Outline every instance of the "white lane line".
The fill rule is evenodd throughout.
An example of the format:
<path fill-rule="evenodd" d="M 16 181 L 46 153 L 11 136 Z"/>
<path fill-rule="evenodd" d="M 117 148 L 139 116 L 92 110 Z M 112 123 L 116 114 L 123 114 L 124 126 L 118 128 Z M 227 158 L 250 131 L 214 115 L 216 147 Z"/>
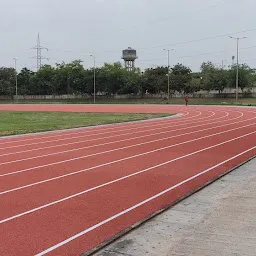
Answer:
<path fill-rule="evenodd" d="M 170 123 L 173 119 L 169 118 L 171 119 L 162 118 L 161 121 L 158 121 L 157 124 L 150 124 L 142 126 L 136 126 L 132 128 L 125 128 L 127 126 L 123 125 L 125 129 L 116 130 L 113 126 L 112 130 L 111 131 L 110 131 L 106 129 L 107 131 L 96 133 L 92 130 L 91 129 L 92 135 L 90 132 L 87 136 L 103 135 L 106 134 L 114 132 L 112 131 L 113 129 L 115 133 L 121 131 L 119 132 L 130 130 L 137 130 L 142 129 L 148 127 L 156 127 L 161 125 Z M 75 134 L 82 134 L 84 135 L 82 136 L 75 136 L 73 137 L 68 134 L 63 136 L 66 138 L 62 139 L 51 140 L 51 138 L 62 136 L 63 135 L 50 136 L 42 138 L 38 137 L 39 138 L 30 138 L 25 140 L 11 141 L 4 142 L 0 144 L 1 146 L 7 144 L 19 143 L 22 142 L 40 140 L 45 139 L 45 142 L 58 141 L 65 140 L 68 135 L 70 139 L 71 138 L 78 138 L 86 136 L 84 134 L 87 134 L 88 131 L 84 131 L 86 132 L 78 132 Z M 27 144 L 23 144 L 20 146 L 27 145 L 33 145 L 36 143 L 31 143 Z M 180 122 L 181 124 L 178 123 L 178 125 L 182 125 L 185 121 L 181 120 Z M 3 147 L 5 148 L 0 148 L 1 149 L 8 148 L 12 148 L 10 147 Z M 209 118 L 215 115 L 216 114 L 209 116 Z M 201 111 L 200 113 L 198 116 L 202 115 Z M 95 126 L 93 127 L 97 129 L 97 126 Z M 214 113 L 211 111 L 207 111 L 212 113 Z M 42 142 L 36 142 L 39 144 Z"/>
<path fill-rule="evenodd" d="M 155 199 L 189 182 L 215 169 L 220 166 L 229 162 L 255 149 L 256 149 L 256 146 L 245 151 L 226 160 L 203 171 L 169 188 L 151 197 L 150 197 L 143 201 L 129 208 L 102 221 L 86 229 L 81 232 L 76 234 L 65 240 L 35 255 L 38 256 L 42 256 L 49 253 L 66 244 L 90 232 L 102 226 L 107 223 L 112 221 L 126 214 Z"/>
<path fill-rule="evenodd" d="M 66 141 L 66 140 L 84 138 L 94 136 L 102 135 L 107 134 L 117 133 L 125 131 L 138 130 L 140 130 L 142 133 L 142 129 L 148 127 L 153 127 L 163 126 L 163 124 L 168 125 L 168 123 L 164 122 L 165 123 L 159 122 L 155 125 L 150 125 L 142 127 L 136 128 L 129 128 L 112 132 L 107 132 L 97 133 L 79 136 L 72 136 L 68 137 L 66 136 L 65 138 L 53 140 L 47 140 L 40 142 L 36 142 L 27 144 L 23 144 L 19 145 L 11 146 L 0 148 L 0 150 L 4 150 L 8 149 L 24 147 L 29 146 L 43 144 L 45 144 L 53 142 Z M 184 125 L 186 124 L 176 124 L 178 125 L 173 125 L 172 127 Z M 199 118 L 201 119 L 205 119 L 210 118 L 208 117 L 206 118 Z M 157 129 L 161 129 L 161 127 L 160 128 Z M 34 142 L 34 139 L 33 140 Z"/>
<path fill-rule="evenodd" d="M 12 220 L 37 211 L 41 210 L 50 206 L 55 205 L 60 203 L 87 193 L 95 190 L 109 185 L 129 178 L 152 170 L 166 165 L 179 160 L 195 155 L 202 152 L 231 142 L 248 136 L 252 134 L 256 133 L 256 131 L 232 139 L 206 148 L 196 151 L 168 161 L 148 168 L 131 174 L 120 178 L 97 186 L 83 191 L 75 194 L 55 201 L 30 210 L 10 217 L 2 220 L 1 219 L 0 224 L 2 224 Z"/>
<path fill-rule="evenodd" d="M 51 163 L 32 167 L 20 170 L 2 174 L 0 174 L 0 177 L 4 177 L 8 176 L 22 173 L 30 171 L 34 171 L 42 168 L 61 164 L 78 160 L 85 159 L 91 157 L 122 150 L 148 144 L 165 140 L 182 136 L 186 135 L 184 134 L 180 135 L 172 136 L 169 137 L 153 140 L 127 146 L 108 150 L 104 151 L 100 151 L 100 152 L 88 155 L 73 158 Z M 211 130 L 217 128 L 224 127 L 222 126 L 227 126 L 227 123 L 226 125 L 222 125 L 214 128 L 209 128 L 201 130 L 202 131 Z M 232 131 L 234 130 L 241 129 L 241 127 L 240 127 L 233 129 L 227 131 Z M 187 133 L 188 134 L 192 134 L 201 131 L 193 131 L 195 132 Z M 205 137 L 197 138 L 196 140 L 204 138 L 206 138 L 209 136 L 203 136 Z M 226 131 L 220 133 L 216 133 L 217 135 L 220 134 L 228 132 Z M 168 146 L 168 148 L 171 147 L 178 145 L 176 144 L 177 145 Z M 244 121 L 239 121 L 241 122 L 237 122 L 237 123 L 246 122 Z M 211 136 L 215 136 L 215 134 L 213 135 L 209 135 L 211 138 Z M 254 124 L 250 124 L 249 127 L 250 126 Z M 254 118 L 251 119 L 256 119 L 256 117 Z M 243 126 L 243 127 L 247 127 L 248 126 Z M 248 119 L 247 122 L 249 121 Z"/>
<path fill-rule="evenodd" d="M 0 166 L 26 161 L 35 159 L 44 158 L 50 156 L 62 154 L 72 152 L 98 147 L 108 145 L 115 144 L 117 143 L 131 141 L 137 139 L 155 136 L 155 135 L 159 135 L 169 133 L 176 131 L 187 130 L 193 128 L 204 126 L 221 122 L 224 122 L 222 121 L 217 121 L 219 122 L 215 122 L 194 126 L 190 126 L 186 128 L 178 129 L 174 130 L 170 130 L 162 132 L 139 136 L 132 138 L 114 141 L 100 144 L 72 149 L 63 151 L 60 151 L 48 154 L 31 157 L 16 160 L 5 162 L 0 163 Z M 205 130 L 199 130 L 191 133 L 187 133 L 179 135 L 178 134 L 177 137 L 188 134 L 192 134 L 200 131 L 209 130 L 207 129 L 203 129 Z M 236 124 L 236 122 L 234 123 L 229 123 L 224 126 L 229 125 Z M 236 119 L 239 119 L 239 117 L 233 119 L 229 119 L 229 121 L 232 121 Z M 175 138 L 177 136 L 175 136 L 170 137 L 164 138 L 166 139 L 171 138 Z M 212 128 L 208 128 L 211 129 L 215 128 L 214 127 Z M 246 121 L 242 121 L 240 122 L 244 122 Z M 153 129 L 154 131 L 157 129 Z M 82 142 L 77 142 L 80 143 Z M 6 154 L 9 155 L 11 154 Z"/>
<path fill-rule="evenodd" d="M 118 123 L 103 124 L 101 125 L 87 126 L 74 128 L 70 128 L 59 130 L 45 131 L 41 132 L 37 132 L 25 134 L 21 134 L 5 136 L 0 137 L 0 142 L 3 141 L 20 142 L 22 138 L 24 138 L 26 142 L 26 138 L 33 139 L 40 137 L 41 138 L 47 138 L 47 136 L 43 137 L 43 135 L 58 135 L 66 136 L 77 132 L 82 133 L 90 131 L 93 129 L 99 131 L 110 127 L 111 128 L 115 129 L 116 127 L 114 126 L 118 126 L 117 128 L 121 128 L 119 126 L 124 126 L 128 124 L 134 125 L 139 124 L 145 122 L 150 122 L 154 120 L 156 121 L 168 119 L 174 119 L 177 121 L 181 120 L 185 120 L 188 118 L 183 118 L 191 114 L 188 112 L 180 112 L 180 113 L 165 117 L 150 119 L 134 121 L 131 121 L 123 123 L 122 122 Z M 165 113 L 168 114 L 173 114 L 171 113 Z"/>
<path fill-rule="evenodd" d="M 117 163 L 131 159 L 138 157 L 147 155 L 156 152 L 175 147 L 181 145 L 200 140 L 206 138 L 215 136 L 221 134 L 247 127 L 254 125 L 252 124 L 246 126 L 219 133 L 188 141 L 172 145 L 167 147 L 161 148 L 154 150 L 135 155 L 117 160 L 106 163 L 77 171 L 52 178 L 33 183 L 19 187 L 8 190 L 7 190 L 0 192 L 0 195 L 3 195 L 21 190 L 32 187 L 38 185 L 46 183 L 64 178 L 88 171 L 97 169 L 98 168 L 103 167 Z"/>
<path fill-rule="evenodd" d="M 165 126 L 166 127 L 155 128 L 141 131 L 125 133 L 117 135 L 110 136 L 97 138 L 95 139 L 87 140 L 83 140 L 75 142 L 60 144 L 52 146 L 38 148 L 27 150 L 18 151 L 9 153 L 1 154 L 0 157 L 13 155 L 16 154 L 25 153 L 33 151 L 37 151 L 40 150 L 53 148 L 65 146 L 69 145 L 73 145 L 85 142 L 89 142 L 101 140 L 106 139 L 120 137 L 135 134 L 143 133 L 151 131 L 162 130 L 166 130 L 167 127 Z M 196 122 L 195 121 L 191 123 L 187 123 L 187 125 L 189 125 L 195 123 L 200 123 L 204 121 Z M 214 119 L 215 120 L 222 119 L 228 116 L 228 115 L 222 117 Z M 19 147 L 23 147 L 27 145 L 21 145 L 19 146 L 15 146 L 15 148 Z M 242 115 L 234 119 L 238 119 L 244 115 L 242 113 Z M 177 130 L 183 130 L 188 128 L 181 128 Z M 4 149 L 8 149 L 13 147 L 7 147 Z M 67 140 L 72 138 L 67 138 L 63 140 Z M 178 131 L 176 130 L 168 130 L 171 131 Z M 88 136 L 81 136 L 82 138 Z M 35 143 L 37 145 L 41 143 Z M 175 124 L 174 126 L 171 127 L 175 127 Z M 229 119 L 232 120 L 234 120 L 233 119 Z M 53 141 L 52 139 L 51 143 Z"/>
<path fill-rule="evenodd" d="M 43 139 L 48 138 L 48 136 L 43 137 L 42 135 L 55 135 L 57 136 L 52 136 L 50 137 L 62 136 L 66 136 L 71 134 L 75 132 L 82 133 L 87 132 L 93 129 L 101 130 L 104 129 L 109 128 L 113 129 L 120 128 L 120 126 L 125 126 L 125 128 L 127 124 L 135 125 L 148 122 L 149 123 L 154 121 L 157 122 L 160 118 L 161 120 L 174 119 L 175 117 L 174 123 L 176 119 L 176 121 L 185 120 L 193 118 L 193 116 L 187 118 L 188 115 L 189 117 L 190 112 L 185 112 L 185 111 L 174 115 L 165 117 L 150 119 L 134 121 L 130 121 L 125 123 L 118 123 L 104 124 L 95 126 L 91 126 L 72 128 L 65 129 L 61 130 L 57 130 L 40 132 L 26 134 L 22 134 L 6 136 L 0 138 L 0 142 L 3 141 L 18 142 L 22 141 L 26 141 L 26 139 L 26 138 L 33 139 L 37 139 L 39 134 Z M 24 138 L 25 140 L 20 140 L 20 139 Z M 19 140 L 13 140 L 14 139 L 18 138 L 17 139 Z M 168 114 L 173 114 L 171 113 L 165 113 Z"/>

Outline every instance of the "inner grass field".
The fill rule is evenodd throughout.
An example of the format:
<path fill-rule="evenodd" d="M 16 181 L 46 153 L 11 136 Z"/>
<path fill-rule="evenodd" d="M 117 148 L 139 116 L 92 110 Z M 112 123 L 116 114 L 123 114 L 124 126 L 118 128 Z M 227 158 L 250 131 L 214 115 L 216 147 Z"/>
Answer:
<path fill-rule="evenodd" d="M 38 132 L 56 130 L 65 129 L 98 125 L 103 124 L 107 124 L 142 120 L 170 116 L 169 114 L 138 114 L 94 113 L 83 113 L 49 112 L 20 112 L 4 111 L 0 111 L 0 136 L 14 135 L 19 134 L 31 133 Z"/>

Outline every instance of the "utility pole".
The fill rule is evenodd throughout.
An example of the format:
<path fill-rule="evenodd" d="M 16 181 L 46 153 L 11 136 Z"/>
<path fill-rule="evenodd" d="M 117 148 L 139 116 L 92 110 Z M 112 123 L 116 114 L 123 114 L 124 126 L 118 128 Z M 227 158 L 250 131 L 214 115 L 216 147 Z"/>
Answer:
<path fill-rule="evenodd" d="M 15 82 L 16 94 L 16 98 L 18 95 L 18 86 L 17 71 L 17 58 L 12 58 L 14 59 L 15 69 Z"/>
<path fill-rule="evenodd" d="M 238 95 L 239 91 L 238 93 L 239 87 L 239 41 L 246 38 L 247 37 L 234 37 L 230 36 L 231 39 L 235 39 L 237 42 L 237 66 L 236 81 L 236 104 L 238 101 Z"/>
<path fill-rule="evenodd" d="M 232 56 L 232 66 L 234 66 L 235 56 Z"/>
<path fill-rule="evenodd" d="M 169 50 L 171 49 L 164 49 L 162 50 L 167 51 L 168 57 L 167 55 L 168 68 L 168 72 L 167 74 L 168 78 L 168 102 L 170 99 L 170 51 L 173 51 L 174 49 Z"/>
<path fill-rule="evenodd" d="M 96 102 L 96 60 L 95 56 L 91 55 L 89 55 L 93 58 L 94 64 L 94 69 L 93 67 L 94 71 L 94 80 L 93 78 L 94 82 L 94 105 Z"/>
<path fill-rule="evenodd" d="M 226 62 L 226 60 L 222 60 L 222 69 L 224 69 L 224 62 Z"/>
<path fill-rule="evenodd" d="M 41 66 L 42 68 L 42 61 L 43 59 L 47 59 L 48 61 L 48 58 L 42 56 L 42 51 L 44 50 L 48 51 L 48 48 L 46 48 L 42 46 L 41 47 L 40 38 L 40 34 L 38 33 L 37 41 L 37 45 L 31 49 L 35 49 L 36 51 L 37 67 L 37 71 L 40 70 Z"/>

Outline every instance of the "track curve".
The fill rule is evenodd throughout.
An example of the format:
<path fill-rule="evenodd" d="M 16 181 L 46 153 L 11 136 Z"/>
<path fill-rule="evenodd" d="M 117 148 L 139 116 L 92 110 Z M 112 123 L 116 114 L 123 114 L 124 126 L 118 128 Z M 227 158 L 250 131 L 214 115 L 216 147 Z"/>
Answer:
<path fill-rule="evenodd" d="M 195 190 L 252 157 L 256 155 L 256 108 L 222 107 L 143 105 L 0 105 L 0 110 L 90 112 L 161 113 L 176 113 L 177 117 L 168 118 L 68 130 L 2 138 L 0 142 L 0 255 L 79 255 L 94 248 L 106 240 L 137 223 Z"/>

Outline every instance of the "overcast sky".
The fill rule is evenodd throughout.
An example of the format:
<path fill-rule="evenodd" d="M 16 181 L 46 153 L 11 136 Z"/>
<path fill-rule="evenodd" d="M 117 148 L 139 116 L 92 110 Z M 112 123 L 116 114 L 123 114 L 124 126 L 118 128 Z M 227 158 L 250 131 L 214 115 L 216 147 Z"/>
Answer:
<path fill-rule="evenodd" d="M 42 61 L 45 65 L 63 61 L 67 62 L 76 59 L 83 59 L 85 67 L 92 65 L 92 58 L 87 55 L 92 54 L 96 56 L 97 65 L 101 66 L 105 62 L 121 61 L 121 51 L 129 46 L 137 49 L 138 59 L 135 64 L 142 69 L 156 65 L 167 65 L 167 53 L 163 51 L 163 48 L 175 49 L 171 53 L 171 66 L 178 62 L 191 67 L 194 71 L 199 70 L 201 62 L 208 60 L 220 65 L 222 61 L 226 60 L 225 65 L 231 64 L 232 55 L 236 55 L 236 42 L 228 37 L 228 34 L 235 36 L 245 36 L 249 38 L 240 41 L 240 58 L 247 61 L 250 66 L 256 67 L 256 20 L 255 16 L 256 0 L 128 0 L 21 0 L 0 0 L 0 66 L 13 66 L 13 58 L 18 57 L 18 68 L 27 67 L 34 70 L 37 60 L 30 58 L 37 54 L 31 48 L 36 45 L 37 33 L 40 32 L 41 44 L 49 49 L 48 53 L 44 50 L 43 55 L 50 59 Z M 216 37 L 206 40 L 198 40 L 210 37 Z"/>

